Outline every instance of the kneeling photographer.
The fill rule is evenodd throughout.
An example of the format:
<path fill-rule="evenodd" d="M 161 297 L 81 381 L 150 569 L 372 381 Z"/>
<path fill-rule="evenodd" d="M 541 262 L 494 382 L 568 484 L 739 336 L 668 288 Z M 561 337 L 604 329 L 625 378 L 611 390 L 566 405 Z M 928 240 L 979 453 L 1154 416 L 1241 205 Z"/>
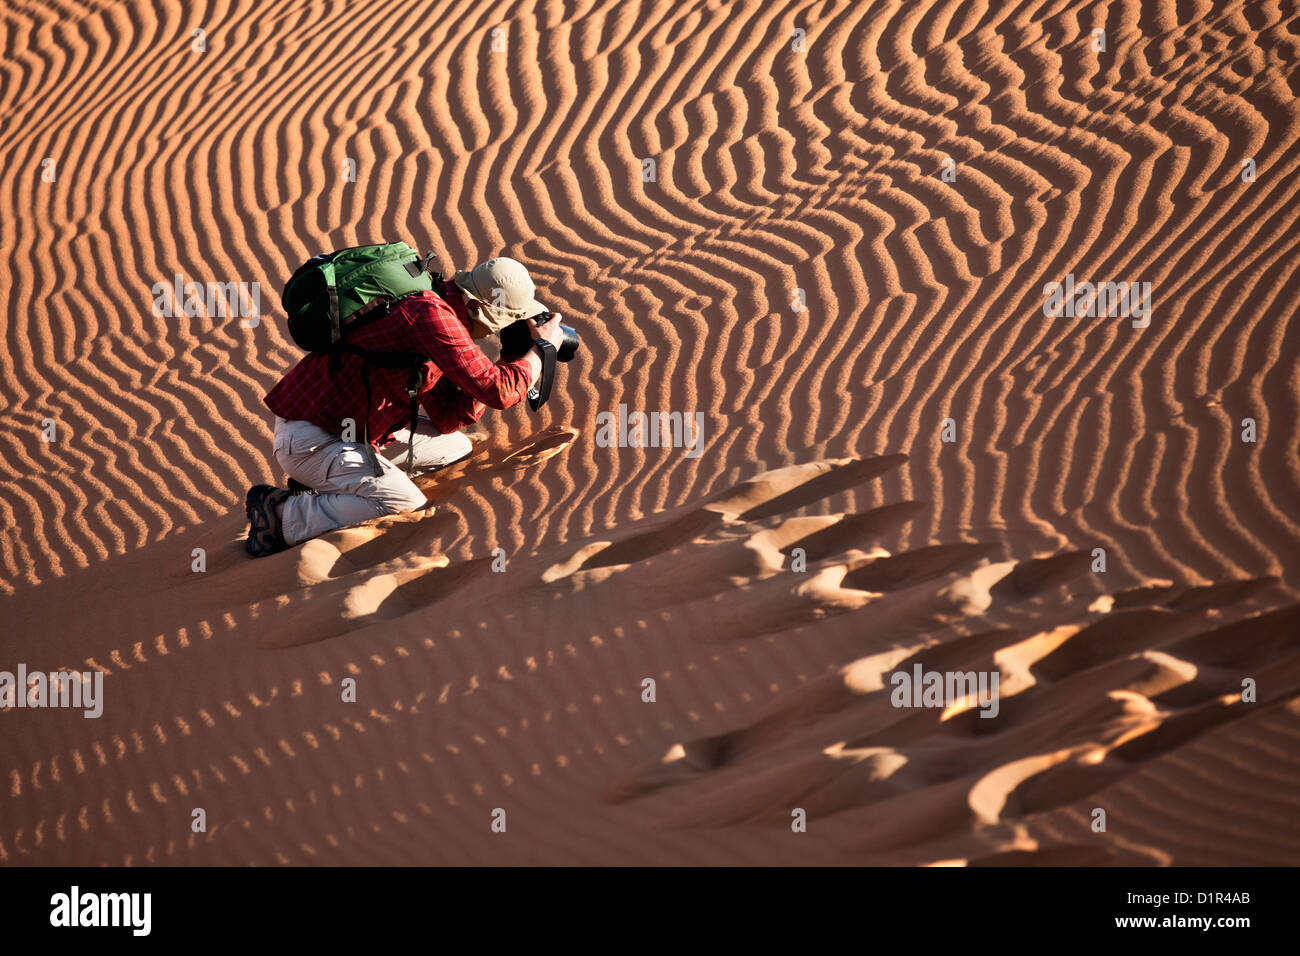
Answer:
<path fill-rule="evenodd" d="M 412 477 L 450 464 L 471 454 L 473 444 L 459 429 L 478 421 L 488 408 L 507 409 L 527 398 L 533 411 L 547 401 L 560 363 L 571 361 L 579 346 L 578 334 L 535 299 L 535 286 L 524 265 L 500 256 L 445 280 L 405 242 L 345 249 L 311 258 L 285 284 L 283 296 L 291 336 L 307 353 L 263 399 L 275 417 L 274 455 L 289 477 L 289 489 L 257 484 L 246 493 L 246 512 L 251 526 L 245 548 L 254 557 L 267 556 L 345 525 L 421 507 L 427 502 Z M 501 340 L 501 359 L 494 364 L 475 341 L 496 334 Z"/>

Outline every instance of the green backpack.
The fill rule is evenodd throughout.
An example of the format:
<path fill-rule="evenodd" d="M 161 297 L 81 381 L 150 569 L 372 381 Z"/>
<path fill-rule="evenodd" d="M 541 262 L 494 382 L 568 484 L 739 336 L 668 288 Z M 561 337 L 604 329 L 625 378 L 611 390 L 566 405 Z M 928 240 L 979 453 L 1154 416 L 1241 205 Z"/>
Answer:
<path fill-rule="evenodd" d="M 292 340 L 307 352 L 329 354 L 336 364 L 341 351 L 362 356 L 368 407 L 370 402 L 369 366 L 409 369 L 407 389 L 410 400 L 410 429 L 412 440 L 418 424 L 418 391 L 427 357 L 414 352 L 388 352 L 365 349 L 348 343 L 348 333 L 387 315 L 393 303 L 407 296 L 442 288 L 442 275 L 427 271 L 433 255 L 422 258 L 405 241 L 386 244 L 352 247 L 312 257 L 299 267 L 285 284 L 282 296 Z M 363 419 L 363 442 L 377 478 L 383 473 L 369 441 L 367 414 Z M 408 451 L 406 470 L 409 475 L 413 469 L 413 440 Z"/>

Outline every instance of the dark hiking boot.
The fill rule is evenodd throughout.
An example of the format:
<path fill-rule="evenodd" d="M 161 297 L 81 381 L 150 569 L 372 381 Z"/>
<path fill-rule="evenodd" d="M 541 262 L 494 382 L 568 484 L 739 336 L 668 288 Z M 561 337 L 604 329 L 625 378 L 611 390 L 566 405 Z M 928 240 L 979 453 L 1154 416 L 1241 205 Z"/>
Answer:
<path fill-rule="evenodd" d="M 251 487 L 246 496 L 245 508 L 250 527 L 246 543 L 246 551 L 254 557 L 263 557 L 285 550 L 289 547 L 283 537 L 280 505 L 290 496 L 289 492 L 264 484 Z"/>

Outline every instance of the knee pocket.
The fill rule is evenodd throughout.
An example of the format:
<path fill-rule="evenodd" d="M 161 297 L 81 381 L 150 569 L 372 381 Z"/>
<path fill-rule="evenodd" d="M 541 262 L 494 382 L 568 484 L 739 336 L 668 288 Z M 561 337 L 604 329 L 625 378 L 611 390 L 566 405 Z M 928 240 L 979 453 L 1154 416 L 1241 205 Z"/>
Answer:
<path fill-rule="evenodd" d="M 342 444 L 334 454 L 326 472 L 326 477 L 331 480 L 343 480 L 354 476 L 359 477 L 363 483 L 368 478 L 373 479 L 373 464 L 363 448 L 357 445 Z"/>
<path fill-rule="evenodd" d="M 284 432 L 277 432 L 274 437 L 273 448 L 273 456 L 283 469 L 288 471 L 291 458 L 291 447 L 290 436 Z"/>

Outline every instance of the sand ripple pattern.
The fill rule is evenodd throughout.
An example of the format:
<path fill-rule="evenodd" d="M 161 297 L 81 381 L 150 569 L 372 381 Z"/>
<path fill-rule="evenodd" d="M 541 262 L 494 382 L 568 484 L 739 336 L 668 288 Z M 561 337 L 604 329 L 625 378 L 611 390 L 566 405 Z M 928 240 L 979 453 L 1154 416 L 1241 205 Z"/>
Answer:
<path fill-rule="evenodd" d="M 12 2 L 0 8 L 0 609 L 7 665 L 105 673 L 106 714 L 0 711 L 0 863 L 1287 863 L 1299 861 L 1300 408 L 1297 256 L 1300 14 L 1296 3 L 773 3 L 703 0 L 626 3 Z M 277 474 L 262 395 L 298 357 L 278 312 L 281 281 L 314 251 L 401 237 L 437 254 L 444 269 L 507 253 L 533 266 L 543 298 L 581 327 L 586 347 L 544 413 L 489 414 L 477 455 L 428 484 L 438 510 L 346 529 L 256 564 L 240 552 L 244 489 Z M 887 701 L 882 675 L 910 665 L 998 670 L 1007 692 L 998 722 L 962 708 L 902 714 Z M 1043 286 L 1065 278 L 1152 283 L 1150 327 L 1119 318 L 1045 319 Z M 705 413 L 704 452 L 599 445 L 596 416 L 619 409 Z M 153 314 L 153 285 L 181 281 L 259 283 L 262 320 Z M 495 807 L 509 810 L 511 840 L 488 830 Z M 792 842 L 792 805 L 816 824 Z M 345 677 L 358 680 L 358 704 L 339 701 Z M 1104 837 L 1089 826 L 1098 806 L 1112 821 Z M 790 574 L 796 546 L 810 570 Z"/>
<path fill-rule="evenodd" d="M 213 558 L 204 576 L 181 571 L 136 590 L 123 584 L 187 546 L 178 540 L 125 559 L 120 579 L 67 577 L 41 589 L 44 599 L 4 607 L 23 660 L 103 674 L 103 716 L 31 708 L 0 711 L 0 864 L 67 863 L 858 863 L 1293 864 L 1299 859 L 1300 609 L 1271 576 L 1190 588 L 1155 580 L 1111 594 L 1084 551 L 1017 557 L 996 542 L 948 542 L 907 550 L 903 532 L 926 508 L 905 500 L 852 514 L 801 514 L 856 487 L 878 485 L 907 462 L 896 456 L 816 461 L 777 469 L 605 536 L 512 558 L 503 573 L 490 558 L 449 559 L 466 532 L 457 511 L 402 515 L 335 532 L 254 564 L 242 554 L 238 516 L 214 522 L 201 541 Z M 576 433 L 552 428 L 499 455 L 480 454 L 431 485 L 439 501 L 560 460 Z M 999 674 L 994 719 L 974 697 L 924 709 L 892 699 L 893 672 Z M 793 813 L 807 814 L 808 832 L 792 838 Z M 1109 815 L 1105 830 L 1092 829 L 1097 809 Z"/>
<path fill-rule="evenodd" d="M 261 395 L 298 356 L 277 314 L 281 280 L 310 251 L 403 235 L 455 266 L 502 251 L 535 265 L 546 297 L 583 327 L 589 349 L 542 420 L 592 433 L 597 412 L 618 409 L 705 411 L 707 452 L 697 460 L 665 449 L 606 449 L 585 441 L 556 473 L 464 505 L 475 534 L 512 549 L 541 534 L 563 540 L 689 500 L 749 471 L 818 456 L 906 452 L 911 465 L 887 491 L 933 504 L 915 535 L 992 534 L 1048 546 L 1106 546 L 1126 571 L 1191 578 L 1278 573 L 1297 586 L 1297 254 L 1296 4 L 1071 5 L 1048 17 L 1040 6 L 872 3 L 806 6 L 678 1 L 637 5 L 298 4 L 6 4 L 4 11 L 0 220 L 3 303 L 0 579 L 9 592 L 138 548 L 228 511 L 249 483 L 275 475 Z M 1066 275 L 1153 283 L 1153 324 L 1140 332 L 1119 319 L 1045 320 L 1042 287 Z M 187 280 L 260 282 L 265 320 L 253 330 L 228 317 L 154 317 L 150 287 L 179 274 Z M 521 408 L 490 423 L 499 441 L 537 428 Z M 1245 417 L 1258 422 L 1258 443 L 1238 440 Z M 938 441 L 944 418 L 957 426 L 955 444 Z M 41 440 L 44 419 L 57 422 L 58 441 Z M 642 160 L 655 160 L 657 180 L 642 182 Z M 1093 28 L 1105 30 L 1106 52 L 1093 51 Z M 520 508 L 539 524 L 525 535 Z"/>

